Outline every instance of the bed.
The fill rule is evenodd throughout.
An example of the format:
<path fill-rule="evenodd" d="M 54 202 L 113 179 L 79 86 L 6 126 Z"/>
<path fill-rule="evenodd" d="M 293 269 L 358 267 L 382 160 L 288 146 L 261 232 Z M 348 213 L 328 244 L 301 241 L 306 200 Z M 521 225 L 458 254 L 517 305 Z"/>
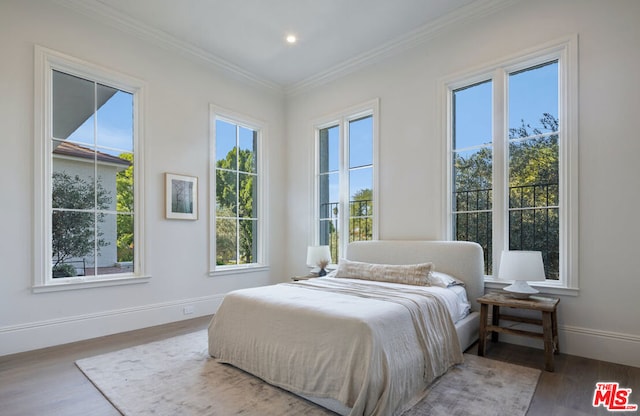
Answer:
<path fill-rule="evenodd" d="M 346 251 L 346 259 L 340 262 L 338 275 L 304 281 L 233 291 L 226 295 L 209 326 L 209 354 L 222 362 L 233 365 L 262 379 L 342 415 L 399 415 L 418 401 L 429 384 L 455 364 L 462 362 L 462 352 L 478 338 L 479 318 L 477 298 L 483 294 L 483 254 L 480 245 L 468 242 L 424 241 L 383 241 L 351 242 Z M 457 284 L 446 287 L 372 280 L 365 276 L 350 275 L 344 271 L 360 270 L 363 265 L 383 274 L 389 271 L 422 274 L 427 264 L 446 277 L 455 278 Z M 466 313 L 461 313 L 460 300 L 466 297 L 468 307 Z"/>

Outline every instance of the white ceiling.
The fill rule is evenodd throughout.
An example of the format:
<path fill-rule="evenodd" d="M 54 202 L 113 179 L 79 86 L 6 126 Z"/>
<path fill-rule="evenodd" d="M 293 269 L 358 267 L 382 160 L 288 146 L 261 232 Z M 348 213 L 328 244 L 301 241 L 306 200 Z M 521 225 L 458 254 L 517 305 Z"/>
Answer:
<path fill-rule="evenodd" d="M 187 50 L 222 66 L 272 86 L 289 88 L 368 60 L 393 46 L 436 26 L 444 24 L 457 14 L 473 13 L 474 9 L 490 7 L 505 0 L 60 0 L 63 4 L 128 29 Z M 296 45 L 286 44 L 285 38 L 290 32 L 299 38 Z"/>

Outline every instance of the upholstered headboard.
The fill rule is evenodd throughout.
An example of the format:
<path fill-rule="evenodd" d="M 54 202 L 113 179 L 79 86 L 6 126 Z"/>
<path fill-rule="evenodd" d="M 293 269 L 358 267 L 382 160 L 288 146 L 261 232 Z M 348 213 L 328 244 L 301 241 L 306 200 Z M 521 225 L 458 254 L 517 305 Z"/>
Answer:
<path fill-rule="evenodd" d="M 459 241 L 418 241 L 398 240 L 355 241 L 348 245 L 345 258 L 355 261 L 384 264 L 412 264 L 428 262 L 432 262 L 436 271 L 444 272 L 464 281 L 472 310 L 479 311 L 479 306 L 476 299 L 484 294 L 484 261 L 482 247 L 476 243 Z"/>

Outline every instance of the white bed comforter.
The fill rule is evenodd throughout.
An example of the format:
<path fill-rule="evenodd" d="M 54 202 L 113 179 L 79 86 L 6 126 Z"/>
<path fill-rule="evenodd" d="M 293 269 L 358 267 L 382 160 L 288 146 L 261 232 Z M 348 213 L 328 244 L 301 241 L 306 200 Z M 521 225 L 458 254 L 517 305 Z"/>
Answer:
<path fill-rule="evenodd" d="M 298 394 L 337 400 L 352 409 L 350 415 L 396 415 L 414 404 L 432 380 L 463 359 L 449 309 L 457 307 L 456 295 L 447 289 L 432 287 L 407 287 L 403 285 L 372 284 L 361 280 L 323 278 L 294 283 L 239 290 L 227 294 L 209 326 L 209 355 L 255 375 L 268 382 Z"/>

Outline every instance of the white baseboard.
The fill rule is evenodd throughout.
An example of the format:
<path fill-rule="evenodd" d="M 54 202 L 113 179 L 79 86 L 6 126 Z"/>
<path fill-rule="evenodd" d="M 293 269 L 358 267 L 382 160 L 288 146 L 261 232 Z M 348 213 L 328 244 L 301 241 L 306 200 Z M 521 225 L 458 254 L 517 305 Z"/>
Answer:
<path fill-rule="evenodd" d="M 572 326 L 564 326 L 558 330 L 560 334 L 564 333 L 564 337 L 561 337 L 561 351 L 573 355 L 626 365 L 640 367 L 640 336 L 638 335 L 597 330 Z M 562 342 L 566 345 L 563 347 Z"/>
<path fill-rule="evenodd" d="M 213 314 L 218 309 L 224 295 L 208 296 L 102 312 L 3 327 L 0 328 L 0 356 L 33 350 L 158 325 Z M 636 335 L 571 326 L 559 326 L 559 335 L 560 351 L 567 354 L 626 365 L 640 367 L 640 336 Z M 501 334 L 500 339 L 506 342 L 538 348 L 542 349 L 542 343 L 530 338 Z M 185 314 L 184 308 L 193 308 L 193 313 Z"/>
<path fill-rule="evenodd" d="M 223 299 L 224 295 L 213 295 L 203 297 L 187 299 L 95 313 L 48 320 L 10 326 L 0 327 L 0 356 L 39 349 L 113 334 L 208 315 L 215 313 Z"/>
<path fill-rule="evenodd" d="M 573 326 L 558 326 L 560 350 L 561 353 L 636 367 L 640 367 L 640 336 L 637 335 L 598 330 Z M 541 341 L 525 337 L 500 334 L 501 341 L 543 349 L 543 345 Z"/>

